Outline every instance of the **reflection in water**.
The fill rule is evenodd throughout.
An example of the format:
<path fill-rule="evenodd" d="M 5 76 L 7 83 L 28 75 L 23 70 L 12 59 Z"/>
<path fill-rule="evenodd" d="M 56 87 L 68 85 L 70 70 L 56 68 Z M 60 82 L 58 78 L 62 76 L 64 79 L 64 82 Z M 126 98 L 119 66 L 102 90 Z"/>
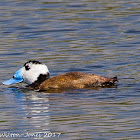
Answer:
<path fill-rule="evenodd" d="M 50 117 L 49 114 L 49 109 L 48 98 L 43 98 L 42 100 L 42 98 L 35 95 L 32 95 L 28 97 L 27 96 L 26 100 L 31 101 L 32 101 L 32 104 L 29 104 L 23 107 L 23 109 L 27 111 L 26 114 L 26 119 L 24 119 L 28 122 L 26 122 L 28 125 L 29 126 L 32 128 L 33 126 L 34 130 L 34 131 L 38 132 L 39 131 L 47 131 L 49 128 Z M 38 125 L 39 124 L 41 125 Z"/>
<path fill-rule="evenodd" d="M 49 124 L 50 120 L 49 111 L 50 113 L 49 106 L 49 100 L 47 96 L 46 95 L 48 94 L 45 94 L 42 98 L 41 95 L 44 95 L 39 93 L 35 95 L 33 91 L 30 91 L 30 94 L 26 93 L 29 91 L 24 91 L 20 89 L 16 88 L 9 88 L 10 92 L 9 90 L 10 95 L 5 95 L 7 96 L 11 96 L 5 99 L 8 101 L 5 103 L 7 105 L 4 110 L 6 111 L 8 108 L 8 110 L 11 108 L 10 112 L 8 111 L 7 114 L 8 118 L 6 118 L 3 116 L 7 121 L 7 125 L 1 130 L 7 132 L 7 131 L 14 132 L 16 129 L 16 132 L 24 132 L 24 133 L 29 131 L 30 132 L 40 132 L 49 130 Z M 8 120 L 11 120 L 9 121 L 14 123 L 10 124 Z M 30 131 L 28 130 L 32 129 L 32 131 Z"/>

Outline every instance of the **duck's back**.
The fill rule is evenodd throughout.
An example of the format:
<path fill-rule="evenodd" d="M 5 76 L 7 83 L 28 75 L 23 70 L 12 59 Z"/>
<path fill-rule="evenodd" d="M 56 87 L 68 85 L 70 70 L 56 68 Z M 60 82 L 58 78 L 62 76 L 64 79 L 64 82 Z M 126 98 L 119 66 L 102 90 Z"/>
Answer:
<path fill-rule="evenodd" d="M 79 72 L 69 72 L 67 73 L 56 76 L 53 77 L 46 80 L 37 87 L 37 89 L 42 90 L 59 89 L 79 89 L 98 86 L 103 86 L 105 83 L 113 85 L 116 80 L 117 79 L 104 77 L 98 75 L 90 74 Z"/>

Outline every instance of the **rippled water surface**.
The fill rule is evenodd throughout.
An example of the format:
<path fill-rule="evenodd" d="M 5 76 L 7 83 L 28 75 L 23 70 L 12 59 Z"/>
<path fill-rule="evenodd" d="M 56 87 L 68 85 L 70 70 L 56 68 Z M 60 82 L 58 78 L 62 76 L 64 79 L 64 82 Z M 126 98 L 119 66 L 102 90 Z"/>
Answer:
<path fill-rule="evenodd" d="M 0 2 L 0 80 L 1 82 L 10 78 L 16 70 L 20 68 L 25 62 L 31 59 L 39 60 L 47 65 L 52 76 L 71 71 L 78 71 L 98 74 L 110 77 L 117 75 L 120 79 L 116 86 L 111 88 L 75 90 L 71 90 L 63 93 L 49 93 L 24 90 L 17 88 L 22 85 L 6 86 L 0 84 L 0 135 L 1 139 L 11 139 L 16 140 L 21 139 L 59 139 L 63 140 L 92 139 L 100 140 L 117 139 L 140 139 L 140 6 L 139 0 L 121 0 L 117 1 L 109 0 L 60 0 L 56 1 L 52 0 L 48 1 L 42 0 L 5 0 Z"/>

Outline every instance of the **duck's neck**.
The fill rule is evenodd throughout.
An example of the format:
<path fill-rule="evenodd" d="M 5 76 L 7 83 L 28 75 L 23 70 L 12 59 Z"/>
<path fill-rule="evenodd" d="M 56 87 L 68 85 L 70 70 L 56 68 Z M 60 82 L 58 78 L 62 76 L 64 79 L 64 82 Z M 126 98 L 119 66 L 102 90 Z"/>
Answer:
<path fill-rule="evenodd" d="M 36 81 L 28 86 L 34 88 L 40 85 L 41 83 L 50 78 L 50 77 L 49 73 L 45 74 L 40 74 Z"/>

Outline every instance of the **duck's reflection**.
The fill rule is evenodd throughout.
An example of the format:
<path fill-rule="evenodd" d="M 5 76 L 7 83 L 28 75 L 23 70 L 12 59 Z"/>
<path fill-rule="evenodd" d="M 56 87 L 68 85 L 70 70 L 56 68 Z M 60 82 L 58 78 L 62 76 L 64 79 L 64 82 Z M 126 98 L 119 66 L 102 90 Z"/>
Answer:
<path fill-rule="evenodd" d="M 14 101 L 13 104 L 16 108 L 15 112 L 13 112 L 13 116 L 16 123 L 16 127 L 14 124 L 14 128 L 15 126 L 18 131 L 19 127 L 21 130 L 21 125 L 24 132 L 29 131 L 40 132 L 49 130 L 50 118 L 49 102 L 49 98 L 48 97 L 49 93 L 45 93 L 45 94 L 37 92 L 31 91 L 24 89 L 14 88 L 10 88 L 11 92 L 15 94 L 12 94 L 13 98 L 12 100 Z M 16 119 L 19 120 L 21 121 L 16 121 Z"/>

